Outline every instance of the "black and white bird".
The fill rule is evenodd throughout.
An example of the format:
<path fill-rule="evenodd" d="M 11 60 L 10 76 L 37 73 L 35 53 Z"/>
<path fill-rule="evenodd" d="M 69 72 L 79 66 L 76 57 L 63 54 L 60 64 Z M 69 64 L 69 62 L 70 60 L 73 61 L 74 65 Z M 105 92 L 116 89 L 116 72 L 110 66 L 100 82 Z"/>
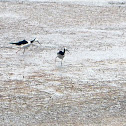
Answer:
<path fill-rule="evenodd" d="M 13 43 L 9 43 L 12 44 L 22 47 L 16 52 L 16 53 L 22 49 L 23 48 L 24 49 L 23 54 L 24 54 L 26 48 L 30 47 L 30 45 L 34 42 L 38 42 L 40 44 L 38 40 L 35 38 L 35 39 L 30 41 L 26 41 L 25 39 L 21 41 Z"/>
<path fill-rule="evenodd" d="M 57 54 L 57 58 L 56 56 L 55 61 L 56 63 L 56 58 L 62 59 L 61 60 L 61 66 L 62 64 L 63 59 L 65 56 L 65 52 L 68 51 L 69 53 L 68 49 L 64 48 L 64 51 L 59 51 Z"/>

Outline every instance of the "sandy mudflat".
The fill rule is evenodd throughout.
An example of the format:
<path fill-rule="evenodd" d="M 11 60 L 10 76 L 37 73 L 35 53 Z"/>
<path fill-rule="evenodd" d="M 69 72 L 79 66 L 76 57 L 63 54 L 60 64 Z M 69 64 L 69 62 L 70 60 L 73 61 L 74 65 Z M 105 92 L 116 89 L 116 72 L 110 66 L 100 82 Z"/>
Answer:
<path fill-rule="evenodd" d="M 126 8 L 125 4 L 121 5 L 97 6 L 91 6 L 87 5 L 63 2 L 61 3 L 51 2 L 53 3 L 45 2 L 0 2 L 0 126 L 77 126 L 126 126 L 126 32 Z M 16 54 L 18 47 L 9 44 L 10 42 L 14 42 L 25 39 L 30 41 L 36 37 L 40 40 L 41 46 L 35 42 L 23 55 L 22 50 Z M 64 46 L 69 49 L 70 53 L 66 53 L 63 63 L 63 66 L 60 65 L 60 60 L 55 61 L 56 54 L 58 50 L 63 48 Z"/>

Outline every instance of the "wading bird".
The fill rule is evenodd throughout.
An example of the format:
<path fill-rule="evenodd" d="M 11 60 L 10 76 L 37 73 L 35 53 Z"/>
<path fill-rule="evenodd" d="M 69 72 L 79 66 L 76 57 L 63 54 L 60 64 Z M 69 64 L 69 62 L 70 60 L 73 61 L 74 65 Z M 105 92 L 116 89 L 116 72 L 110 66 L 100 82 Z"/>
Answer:
<path fill-rule="evenodd" d="M 68 51 L 69 53 L 68 49 L 64 48 L 64 51 L 59 51 L 57 54 L 57 57 L 56 56 L 55 61 L 56 63 L 56 58 L 58 57 L 60 60 L 61 58 L 61 66 L 62 64 L 63 59 L 65 56 L 65 52 Z"/>
<path fill-rule="evenodd" d="M 13 43 L 9 43 L 12 44 L 17 45 L 21 47 L 16 53 L 22 49 L 23 48 L 24 49 L 23 54 L 24 54 L 26 48 L 27 48 L 34 42 L 38 42 L 40 44 L 38 40 L 35 38 L 35 39 L 30 41 L 26 41 L 25 39 L 21 41 Z"/>

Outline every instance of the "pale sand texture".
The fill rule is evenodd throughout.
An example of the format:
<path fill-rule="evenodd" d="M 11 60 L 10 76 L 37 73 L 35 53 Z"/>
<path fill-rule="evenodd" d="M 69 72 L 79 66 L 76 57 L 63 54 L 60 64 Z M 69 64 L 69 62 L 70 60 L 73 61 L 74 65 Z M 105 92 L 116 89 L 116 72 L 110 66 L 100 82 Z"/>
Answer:
<path fill-rule="evenodd" d="M 117 5 L 111 6 L 88 6 L 79 4 L 65 3 L 47 3 L 49 2 L 42 3 L 22 2 L 18 3 L 14 2 L 0 2 L 0 71 L 0 126 L 69 126 L 126 126 L 126 32 L 125 34 L 126 26 L 126 10 L 125 3 L 122 7 Z M 24 55 L 22 54 L 23 50 L 16 54 L 18 48 L 8 43 L 26 39 L 30 40 L 35 38 L 36 36 L 42 45 L 36 44 L 27 50 Z M 55 59 L 57 50 L 65 46 L 69 49 L 70 53 L 67 53 L 62 66 L 61 67 L 59 59 L 55 64 Z"/>

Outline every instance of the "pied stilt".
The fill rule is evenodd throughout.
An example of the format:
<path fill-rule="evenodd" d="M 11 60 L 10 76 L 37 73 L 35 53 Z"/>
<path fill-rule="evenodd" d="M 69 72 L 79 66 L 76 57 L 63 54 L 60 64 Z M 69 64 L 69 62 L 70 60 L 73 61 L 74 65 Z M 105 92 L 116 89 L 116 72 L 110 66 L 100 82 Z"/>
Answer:
<path fill-rule="evenodd" d="M 68 49 L 64 48 L 64 51 L 59 51 L 57 54 L 57 57 L 56 56 L 55 61 L 56 63 L 56 58 L 58 57 L 60 60 L 61 58 L 61 66 L 62 64 L 63 59 L 65 56 L 65 52 L 68 51 L 69 53 Z"/>
<path fill-rule="evenodd" d="M 20 46 L 21 47 L 16 53 L 21 50 L 22 47 L 24 49 L 23 54 L 24 54 L 26 48 L 27 48 L 34 42 L 38 42 L 40 44 L 38 40 L 35 38 L 35 39 L 30 41 L 26 41 L 25 39 L 21 41 L 13 43 L 9 43 L 12 44 L 14 44 Z"/>

